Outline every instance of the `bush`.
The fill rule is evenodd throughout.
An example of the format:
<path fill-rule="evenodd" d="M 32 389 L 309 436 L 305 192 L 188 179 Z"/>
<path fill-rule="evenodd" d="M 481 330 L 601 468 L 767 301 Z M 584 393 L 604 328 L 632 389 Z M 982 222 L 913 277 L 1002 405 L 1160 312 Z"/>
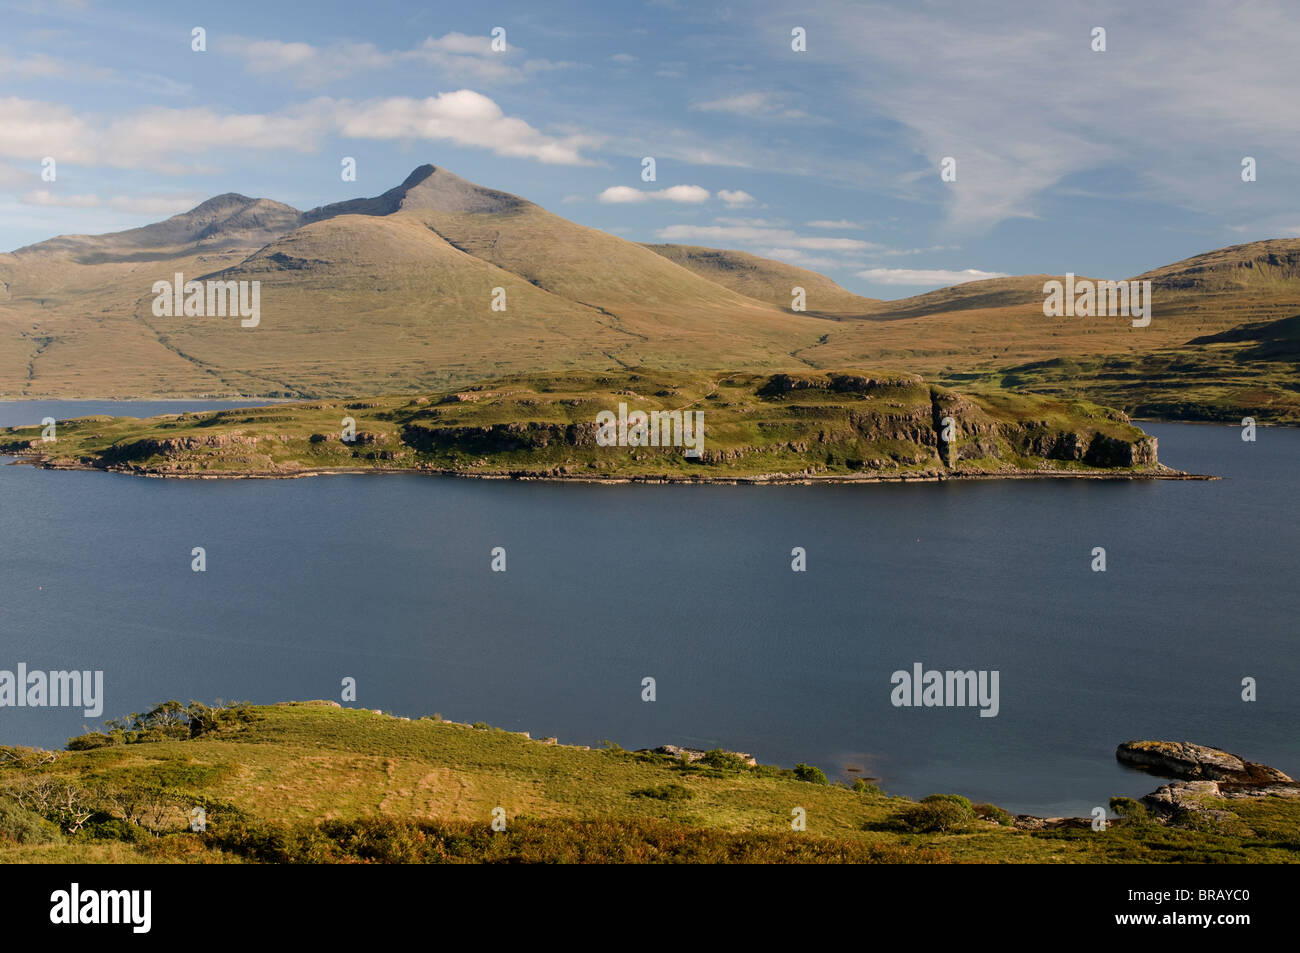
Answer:
<path fill-rule="evenodd" d="M 741 758 L 737 754 L 719 749 L 715 749 L 708 752 L 700 759 L 699 763 L 719 770 L 739 772 L 747 770 L 749 766 L 748 762 Z"/>
<path fill-rule="evenodd" d="M 69 739 L 66 746 L 68 751 L 76 751 L 87 750 L 123 744 L 124 738 L 121 732 L 106 733 L 100 732 L 91 732 L 86 734 Z"/>
<path fill-rule="evenodd" d="M 878 785 L 866 781 L 862 779 L 856 779 L 852 785 L 852 789 L 855 793 L 874 795 L 882 795 L 883 792 Z"/>
<path fill-rule="evenodd" d="M 1149 810 L 1140 802 L 1128 797 L 1112 797 L 1109 802 L 1110 810 L 1132 824 L 1140 825 L 1150 820 Z"/>
<path fill-rule="evenodd" d="M 23 808 L 9 798 L 0 798 L 0 842 L 10 842 L 23 845 L 57 844 L 63 840 L 60 830 L 56 825 L 33 812 Z"/>
<path fill-rule="evenodd" d="M 802 763 L 798 763 L 793 770 L 794 777 L 798 780 L 817 784 L 826 785 L 829 783 L 827 777 L 823 771 L 819 768 Z"/>
<path fill-rule="evenodd" d="M 106 731 L 90 732 L 68 740 L 68 750 L 87 750 L 121 744 L 131 744 L 195 738 L 208 734 L 239 727 L 255 719 L 250 703 L 242 702 L 212 707 L 193 700 L 188 706 L 172 700 L 159 704 L 146 713 L 133 713 L 118 719 L 111 719 L 105 722 Z"/>
<path fill-rule="evenodd" d="M 921 833 L 943 833 L 964 829 L 974 817 L 974 811 L 970 801 L 962 796 L 935 794 L 926 797 L 920 802 L 902 812 L 899 816 L 900 821 L 905 828 L 911 831 Z"/>
<path fill-rule="evenodd" d="M 980 803 L 972 805 L 975 816 L 988 821 L 992 821 L 1002 826 L 1011 826 L 1014 821 L 1013 815 L 998 806 L 988 803 Z"/>
<path fill-rule="evenodd" d="M 683 800 L 692 798 L 694 793 L 682 785 L 675 783 L 666 783 L 653 787 L 635 790 L 629 793 L 631 797 L 650 798 L 661 800 Z"/>

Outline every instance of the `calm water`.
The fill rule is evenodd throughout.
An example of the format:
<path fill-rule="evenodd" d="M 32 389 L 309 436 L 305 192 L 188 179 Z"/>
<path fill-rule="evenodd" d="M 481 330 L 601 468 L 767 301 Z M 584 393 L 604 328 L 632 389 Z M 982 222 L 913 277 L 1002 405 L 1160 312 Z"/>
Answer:
<path fill-rule="evenodd" d="M 854 765 L 895 794 L 957 791 L 1020 811 L 1085 814 L 1115 794 L 1141 795 L 1155 784 L 1113 762 L 1116 743 L 1137 737 L 1207 742 L 1300 774 L 1299 534 L 1293 516 L 1300 431 L 1262 430 L 1253 445 L 1228 426 L 1149 425 L 1170 465 L 1227 478 L 1213 483 L 1034 482 L 864 487 L 735 487 L 569 486 L 394 476 L 339 476 L 290 481 L 172 481 L 0 466 L 0 667 L 104 669 L 107 718 L 167 699 L 337 699 L 344 676 L 357 678 L 360 705 L 412 716 L 434 713 L 589 745 L 609 738 L 629 748 L 667 743 L 746 750 L 767 763 L 813 762 L 835 778 Z M 974 708 L 893 708 L 890 674 L 917 661 L 934 668 L 1000 670 L 1000 715 L 982 719 Z M 79 711 L 0 708 L 0 742 L 60 745 L 86 721 Z M 152 414 L 181 406 L 0 403 L 0 425 L 97 412 Z M 1243 676 L 1259 679 L 1259 701 L 1240 701 Z M 508 572 L 489 571 L 491 548 L 507 548 Z M 807 548 L 808 572 L 789 571 L 793 546 Z M 1108 572 L 1089 571 L 1093 546 L 1107 548 Z M 640 701 L 642 677 L 657 678 L 657 702 Z M 192 573 L 190 550 L 206 547 L 207 573 Z"/>

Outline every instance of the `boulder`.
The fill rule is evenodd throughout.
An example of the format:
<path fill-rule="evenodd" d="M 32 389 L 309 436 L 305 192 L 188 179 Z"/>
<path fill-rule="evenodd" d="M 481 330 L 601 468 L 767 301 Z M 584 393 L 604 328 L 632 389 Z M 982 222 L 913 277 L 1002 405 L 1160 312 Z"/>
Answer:
<path fill-rule="evenodd" d="M 1131 741 L 1118 745 L 1116 759 L 1127 766 L 1147 770 L 1162 776 L 1186 780 L 1218 780 L 1254 784 L 1274 782 L 1288 782 L 1292 779 L 1277 769 L 1245 760 L 1238 756 L 1212 747 L 1186 742 L 1152 741 Z"/>
<path fill-rule="evenodd" d="M 688 763 L 695 763 L 700 761 L 709 753 L 701 749 L 689 748 L 669 744 L 653 749 L 641 749 L 636 753 L 652 753 L 666 755 L 678 759 L 684 757 Z M 757 766 L 757 760 L 749 754 L 740 752 L 725 751 L 724 754 L 732 755 L 739 758 L 750 766 Z"/>

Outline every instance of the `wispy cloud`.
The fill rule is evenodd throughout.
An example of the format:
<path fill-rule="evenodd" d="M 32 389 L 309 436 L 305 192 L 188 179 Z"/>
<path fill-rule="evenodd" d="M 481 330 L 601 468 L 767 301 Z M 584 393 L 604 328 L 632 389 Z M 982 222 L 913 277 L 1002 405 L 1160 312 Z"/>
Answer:
<path fill-rule="evenodd" d="M 1006 273 L 981 271 L 976 269 L 954 270 L 943 270 L 872 268 L 855 273 L 860 277 L 885 285 L 916 286 L 947 286 L 988 279 L 1008 277 Z"/>
<path fill-rule="evenodd" d="M 766 227 L 727 225 L 698 225 L 678 224 L 659 229 L 655 234 L 660 238 L 671 241 L 689 241 L 730 242 L 806 250 L 860 252 L 880 247 L 871 243 L 857 239 L 801 235 L 792 230 Z"/>
<path fill-rule="evenodd" d="M 723 113 L 751 118 L 768 119 L 781 119 L 804 118 L 807 113 L 783 105 L 783 98 L 772 93 L 755 91 L 717 99 L 693 103 L 690 108 L 697 111 Z"/>
<path fill-rule="evenodd" d="M 143 215 L 173 215 L 191 209 L 203 201 L 203 197 L 195 194 L 125 196 L 113 196 L 105 200 L 95 194 L 74 194 L 42 189 L 26 193 L 22 198 L 23 204 L 39 206 L 71 208 L 106 208 L 121 212 Z"/>
<path fill-rule="evenodd" d="M 863 224 L 847 220 L 842 219 L 838 220 L 819 220 L 809 221 L 804 224 L 808 227 L 831 230 L 861 230 L 865 228 Z"/>
<path fill-rule="evenodd" d="M 483 83 L 517 83 L 526 81 L 531 74 L 573 67 L 579 64 L 552 61 L 541 58 L 525 58 L 523 49 L 510 43 L 504 51 L 493 51 L 490 36 L 450 32 L 440 37 L 429 36 L 416 47 L 403 50 L 385 50 L 369 42 L 343 42 L 320 46 L 302 42 L 232 36 L 221 39 L 215 47 L 219 52 L 242 60 L 248 73 L 261 76 L 280 76 L 303 88 L 317 88 L 362 73 L 416 66 L 434 69 L 449 77 Z"/>
<path fill-rule="evenodd" d="M 1161 4 L 1136 7 L 1118 0 L 1097 0 L 1084 21 L 1073 8 L 1013 0 L 974 13 L 968 4 L 940 0 L 922 5 L 826 3 L 808 15 L 809 36 L 820 36 L 819 61 L 833 68 L 863 116 L 882 116 L 902 131 L 898 151 L 914 153 L 913 177 L 898 182 L 909 198 L 943 202 L 950 227 L 984 231 L 1002 220 L 1040 216 L 1042 202 L 1070 177 L 1105 170 L 1144 198 L 1194 209 L 1264 207 L 1278 199 L 1265 189 L 1243 190 L 1234 169 L 1241 155 L 1267 153 L 1275 170 L 1295 174 L 1300 153 L 1300 59 L 1294 55 L 1300 9 L 1285 0 L 1244 0 L 1228 18 L 1216 3 L 1190 2 L 1173 7 Z M 1089 45 L 1093 24 L 1108 25 L 1108 52 L 1094 52 Z M 945 155 L 957 159 L 957 181 L 940 182 L 939 163 Z M 773 10 L 772 24 L 785 16 Z"/>

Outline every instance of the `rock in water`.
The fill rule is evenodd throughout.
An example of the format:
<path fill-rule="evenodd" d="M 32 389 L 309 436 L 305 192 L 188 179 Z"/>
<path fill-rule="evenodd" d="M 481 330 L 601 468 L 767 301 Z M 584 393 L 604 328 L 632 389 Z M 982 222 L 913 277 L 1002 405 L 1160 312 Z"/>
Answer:
<path fill-rule="evenodd" d="M 1264 784 L 1274 782 L 1289 782 L 1293 780 L 1282 772 L 1268 766 L 1246 760 L 1236 755 L 1212 747 L 1186 742 L 1154 741 L 1130 741 L 1119 745 L 1116 752 L 1117 760 L 1128 766 L 1147 770 L 1163 776 L 1188 780 L 1228 781 L 1249 784 Z"/>

